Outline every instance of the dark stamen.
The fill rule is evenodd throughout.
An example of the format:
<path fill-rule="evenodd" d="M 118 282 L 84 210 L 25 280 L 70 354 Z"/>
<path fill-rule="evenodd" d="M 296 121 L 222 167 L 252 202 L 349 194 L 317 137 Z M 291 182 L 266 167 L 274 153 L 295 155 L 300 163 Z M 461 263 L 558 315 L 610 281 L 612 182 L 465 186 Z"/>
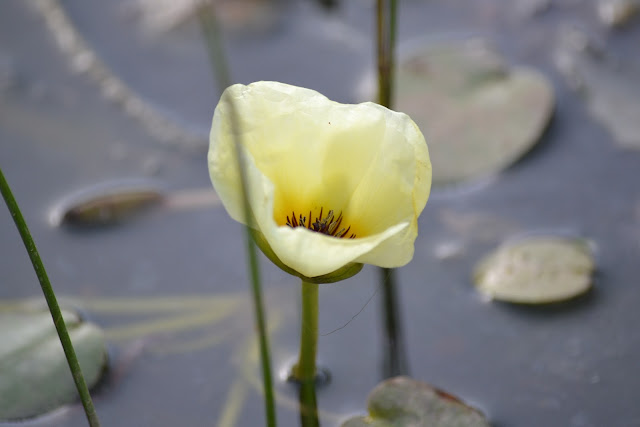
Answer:
<path fill-rule="evenodd" d="M 343 220 L 343 216 L 341 212 L 336 218 L 333 210 L 329 210 L 328 214 L 323 219 L 323 208 L 321 208 L 319 216 L 313 222 L 311 210 L 308 217 L 298 216 L 292 210 L 291 217 L 287 216 L 286 225 L 293 228 L 298 227 L 304 227 L 316 232 L 335 237 L 342 238 L 346 237 L 351 227 L 351 226 L 340 228 Z M 356 237 L 356 236 L 353 232 L 348 238 L 352 239 Z"/>

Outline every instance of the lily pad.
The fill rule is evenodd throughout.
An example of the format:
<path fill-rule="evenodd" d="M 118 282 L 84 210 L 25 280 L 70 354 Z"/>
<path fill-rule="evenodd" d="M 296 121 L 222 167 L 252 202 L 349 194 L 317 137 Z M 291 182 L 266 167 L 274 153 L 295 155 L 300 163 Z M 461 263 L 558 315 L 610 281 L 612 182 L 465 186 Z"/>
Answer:
<path fill-rule="evenodd" d="M 278 21 L 279 11 L 277 2 L 260 0 L 231 1 L 227 0 L 217 0 L 215 6 L 215 10 L 219 21 L 225 30 L 248 32 L 252 30 L 257 31 L 265 31 L 271 29 Z M 196 21 L 198 10 L 203 4 L 189 0 L 135 0 L 131 8 L 137 15 L 143 27 L 153 34 L 169 31 L 185 25 L 187 22 Z"/>
<path fill-rule="evenodd" d="M 630 20 L 640 12 L 640 1 L 636 0 L 599 0 L 597 4 L 599 19 L 605 24 L 610 27 L 621 27 L 629 23 Z"/>
<path fill-rule="evenodd" d="M 563 31 L 555 53 L 555 63 L 571 87 L 584 96 L 590 114 L 608 129 L 613 136 L 616 143 L 625 148 L 640 149 L 640 63 L 620 59 L 615 57 L 596 45 L 586 34 L 574 29 Z"/>
<path fill-rule="evenodd" d="M 50 218 L 53 225 L 62 225 L 91 227 L 106 226 L 119 223 L 152 207 L 160 204 L 164 199 L 163 193 L 151 186 L 140 184 L 118 183 L 116 184 L 101 184 L 81 191 L 66 198 L 53 210 Z"/>
<path fill-rule="evenodd" d="M 162 208 L 163 210 L 180 211 L 219 206 L 221 202 L 213 189 L 186 189 L 170 192 L 164 192 L 152 184 L 141 182 L 122 181 L 98 184 L 80 191 L 65 198 L 52 209 L 49 218 L 52 226 L 88 227 L 106 227 L 122 223 L 154 208 Z"/>
<path fill-rule="evenodd" d="M 552 87 L 541 73 L 526 67 L 507 68 L 501 56 L 482 40 L 468 40 L 447 42 L 415 48 L 398 64 L 396 82 L 396 109 L 409 114 L 422 130 L 428 143 L 433 167 L 433 185 L 454 184 L 496 174 L 522 157 L 539 140 L 551 117 L 554 104 Z"/>
<path fill-rule="evenodd" d="M 0 311 L 0 391 L 0 421 L 16 420 L 40 415 L 66 404 L 72 403 L 78 400 L 78 395 L 63 351 L 50 315 L 48 311 L 23 309 Z M 94 386 L 99 380 L 107 365 L 107 351 L 102 332 L 97 326 L 83 321 L 73 312 L 63 311 L 63 315 L 88 387 Z"/>
<path fill-rule="evenodd" d="M 479 291 L 493 299 L 516 303 L 531 304 L 540 304 L 557 302 L 573 298 L 586 292 L 591 288 L 594 268 L 594 260 L 590 248 L 581 240 L 556 237 L 544 237 L 540 236 L 504 245 L 483 259 L 476 267 L 474 275 L 475 283 Z"/>
<path fill-rule="evenodd" d="M 371 393 L 368 399 L 369 415 L 352 418 L 343 423 L 341 427 L 486 427 L 490 425 L 481 412 L 474 408 L 468 406 L 454 396 L 423 383 L 407 377 L 396 377 L 380 383 Z"/>

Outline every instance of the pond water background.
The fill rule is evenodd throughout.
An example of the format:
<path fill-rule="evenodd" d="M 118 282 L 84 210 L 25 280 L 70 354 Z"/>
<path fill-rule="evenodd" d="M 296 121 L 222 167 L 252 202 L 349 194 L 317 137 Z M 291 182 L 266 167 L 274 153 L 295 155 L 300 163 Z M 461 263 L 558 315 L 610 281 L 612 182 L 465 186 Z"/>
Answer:
<path fill-rule="evenodd" d="M 442 388 L 485 411 L 494 426 L 640 426 L 640 378 L 636 369 L 640 354 L 640 290 L 640 152 L 618 148 L 608 130 L 590 116 L 584 103 L 554 67 L 551 55 L 559 27 L 575 24 L 605 43 L 608 52 L 640 61 L 640 22 L 619 32 L 610 31 L 597 21 L 592 2 L 557 1 L 545 12 L 531 15 L 518 9 L 526 2 L 400 1 L 399 42 L 422 37 L 481 35 L 493 41 L 510 63 L 532 65 L 552 80 L 556 95 L 556 113 L 541 143 L 525 159 L 480 187 L 434 191 L 421 218 L 414 260 L 398 272 L 402 316 L 411 376 Z M 0 5 L 0 71 L 6 76 L 0 91 L 0 162 L 20 204 L 57 293 L 93 301 L 110 297 L 143 298 L 230 295 L 249 298 L 241 230 L 220 206 L 174 212 L 155 210 L 111 228 L 79 231 L 50 226 L 48 213 L 66 194 L 95 184 L 128 178 L 155 180 L 168 191 L 210 187 L 204 151 L 159 142 L 138 122 L 101 96 L 99 87 L 85 75 L 74 74 L 31 1 L 5 0 Z M 220 425 L 232 389 L 246 387 L 246 400 L 236 412 L 238 426 L 262 425 L 262 397 L 247 378 L 259 379 L 257 366 L 242 362 L 253 337 L 250 304 L 242 305 L 223 322 L 176 332 L 111 341 L 112 374 L 94 395 L 102 425 Z M 278 17 L 268 29 L 231 30 L 226 40 L 234 81 L 276 80 L 312 88 L 339 102 L 356 102 L 358 84 L 374 67 L 373 3 L 353 0 L 330 15 L 309 1 L 289 1 L 277 6 Z M 219 92 L 213 85 L 205 51 L 193 21 L 174 32 L 149 35 L 126 12 L 125 1 L 108 2 L 71 0 L 61 2 L 73 24 L 108 67 L 140 96 L 199 135 L 206 135 Z M 471 275 L 475 263 L 488 251 L 512 236 L 540 230 L 589 238 L 595 244 L 598 270 L 594 292 L 571 303 L 539 308 L 484 302 L 473 289 Z M 327 425 L 365 409 L 366 394 L 382 379 L 380 295 L 376 294 L 377 271 L 367 266 L 362 273 L 340 284 L 320 286 L 320 333 L 342 327 L 373 297 L 370 303 L 345 327 L 319 339 L 319 359 L 332 373 L 331 383 L 318 391 L 318 404 Z M 275 326 L 272 339 L 274 371 L 282 371 L 296 354 L 299 283 L 261 258 L 267 309 Z M 0 208 L 0 299 L 38 297 L 39 287 L 8 213 Z M 82 426 L 86 423 L 79 405 L 39 419 L 4 426 Z M 280 426 L 298 425 L 293 387 L 278 380 Z M 123 315 L 87 308 L 83 314 L 108 330 L 150 317 L 139 314 Z M 233 331 L 218 343 L 188 350 L 186 343 L 223 331 Z"/>

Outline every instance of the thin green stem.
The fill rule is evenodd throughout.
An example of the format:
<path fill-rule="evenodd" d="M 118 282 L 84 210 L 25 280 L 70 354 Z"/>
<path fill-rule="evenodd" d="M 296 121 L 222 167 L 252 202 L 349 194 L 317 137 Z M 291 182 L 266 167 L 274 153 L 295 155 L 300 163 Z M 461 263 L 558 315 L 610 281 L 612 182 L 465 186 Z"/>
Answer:
<path fill-rule="evenodd" d="M 380 274 L 382 293 L 383 331 L 384 329 L 383 344 L 384 350 L 382 372 L 384 378 L 394 377 L 400 375 L 407 375 L 409 371 L 400 319 L 399 307 L 396 289 L 395 276 L 395 271 L 391 269 L 380 268 Z"/>
<path fill-rule="evenodd" d="M 302 313 L 300 345 L 298 363 L 294 366 L 292 374 L 294 379 L 302 383 L 309 382 L 314 383 L 316 375 L 316 362 L 318 331 L 318 284 L 302 281 Z"/>
<path fill-rule="evenodd" d="M 299 383 L 299 405 L 300 423 L 301 427 L 320 427 L 317 409 L 316 389 L 316 385 L 315 381 L 307 381 Z"/>
<path fill-rule="evenodd" d="M 384 349 L 383 376 L 388 377 L 408 373 L 408 364 L 406 360 L 399 316 L 394 270 L 381 267 L 380 272 L 384 319 Z M 377 0 L 377 26 L 378 102 L 388 108 L 393 108 L 393 85 L 395 62 L 395 52 L 397 21 L 397 0 Z"/>
<path fill-rule="evenodd" d="M 269 340 L 267 332 L 266 319 L 262 294 L 260 274 L 257 252 L 250 228 L 245 225 L 245 244 L 248 260 L 248 266 L 251 279 L 251 289 L 254 308 L 256 327 L 258 335 L 265 399 L 266 426 L 273 427 L 277 426 L 275 399 L 272 376 Z M 220 31 L 213 4 L 203 2 L 200 6 L 198 16 L 214 73 L 220 90 L 224 89 L 231 84 Z M 251 224 L 252 218 L 249 206 L 249 193 L 248 182 L 245 165 L 242 160 L 241 149 L 242 142 L 239 136 L 235 136 L 235 142 L 236 156 L 240 173 L 245 224 Z M 232 129 L 238 129 L 239 123 L 234 103 L 229 101 Z M 239 131 L 233 134 L 238 135 Z"/>
<path fill-rule="evenodd" d="M 222 37 L 215 11 L 215 6 L 206 0 L 202 0 L 198 10 L 198 17 L 206 46 L 211 66 L 214 72 L 215 80 L 220 87 L 218 89 L 222 91 L 231 84 L 230 74 L 225 52 L 222 41 Z"/>
<path fill-rule="evenodd" d="M 80 367 L 57 300 L 45 269 L 23 216 L 1 169 L 0 170 L 0 190 L 25 246 L 39 281 L 61 343 L 74 381 L 82 403 L 90 427 L 99 427 L 100 424 L 87 386 Z"/>
<path fill-rule="evenodd" d="M 397 0 L 377 0 L 377 45 L 378 85 L 378 103 L 388 108 L 392 108 L 393 96 L 393 87 L 396 33 L 397 7 Z"/>

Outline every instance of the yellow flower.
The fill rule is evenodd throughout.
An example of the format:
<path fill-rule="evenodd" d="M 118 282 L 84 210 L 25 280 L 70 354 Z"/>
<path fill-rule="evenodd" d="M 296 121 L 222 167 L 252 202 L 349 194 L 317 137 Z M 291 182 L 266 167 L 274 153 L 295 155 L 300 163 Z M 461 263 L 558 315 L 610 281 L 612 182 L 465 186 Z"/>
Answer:
<path fill-rule="evenodd" d="M 290 273 L 317 283 L 335 281 L 357 273 L 364 263 L 387 267 L 403 266 L 412 259 L 417 231 L 417 220 L 428 199 L 431 183 L 431 166 L 426 143 L 418 127 L 408 116 L 372 103 L 352 105 L 337 103 L 312 90 L 275 82 L 257 82 L 246 86 L 237 84 L 226 89 L 215 111 L 212 124 L 208 162 L 212 183 L 230 216 L 240 222 L 244 222 L 241 183 L 234 143 L 237 137 L 246 168 L 251 221 L 249 225 L 259 246 L 271 260 Z"/>

